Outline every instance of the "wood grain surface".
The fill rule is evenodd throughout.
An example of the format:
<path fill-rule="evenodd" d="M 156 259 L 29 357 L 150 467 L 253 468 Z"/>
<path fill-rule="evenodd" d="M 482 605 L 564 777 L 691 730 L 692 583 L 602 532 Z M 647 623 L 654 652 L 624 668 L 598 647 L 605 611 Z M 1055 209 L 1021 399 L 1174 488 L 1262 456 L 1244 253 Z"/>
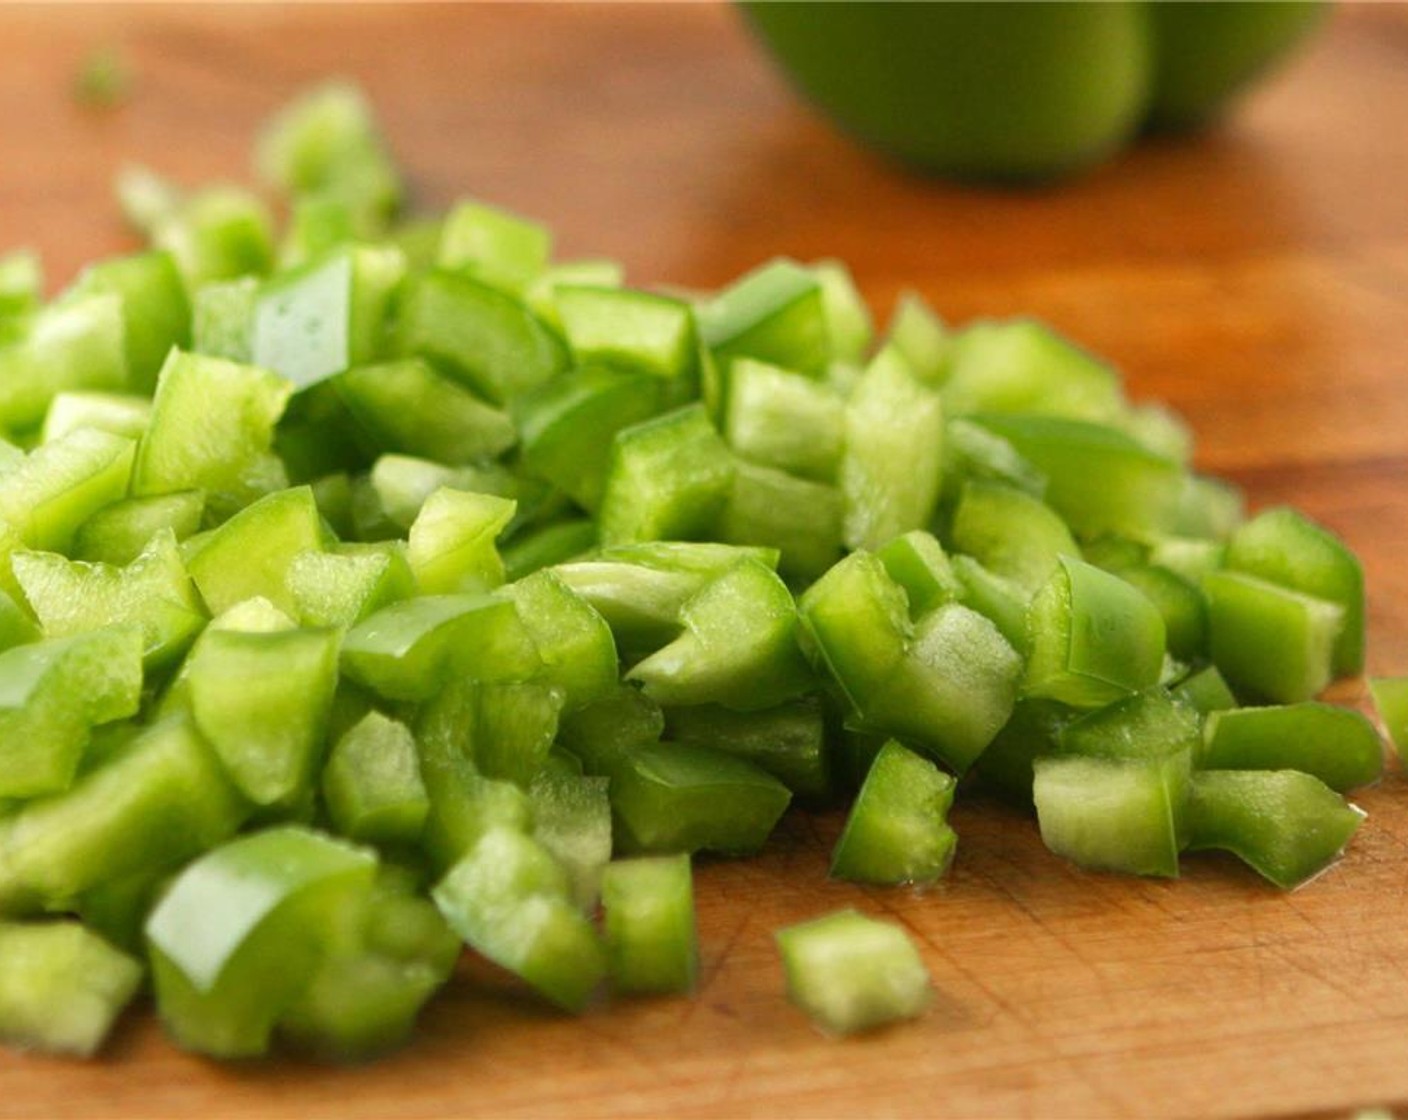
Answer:
<path fill-rule="evenodd" d="M 636 281 L 714 285 L 773 253 L 844 258 L 881 311 L 905 285 L 920 289 L 951 319 L 1035 312 L 1123 366 L 1135 396 L 1170 400 L 1197 429 L 1200 465 L 1243 483 L 1254 506 L 1290 500 L 1339 530 L 1364 557 L 1370 588 L 1370 670 L 1408 673 L 1408 26 L 1403 9 L 1342 10 L 1298 63 L 1260 89 L 1223 128 L 1203 137 L 1154 141 L 1088 177 L 1047 192 L 970 190 L 920 181 L 854 148 L 805 111 L 753 47 L 733 11 L 711 6 L 387 7 L 3 7 L 0 18 L 0 244 L 38 247 L 57 288 L 88 258 L 129 246 L 107 189 L 119 165 L 142 161 L 189 181 L 247 177 L 247 147 L 258 119 L 309 81 L 334 73 L 354 74 L 371 92 L 423 203 L 439 207 L 465 192 L 515 206 L 552 224 L 565 253 L 616 256 Z M 1408 783 L 1398 771 L 1358 799 L 1371 817 L 1344 860 L 1308 888 L 1283 897 L 1228 858 L 1190 857 L 1178 883 L 1082 874 L 1044 852 L 1032 822 L 972 798 L 954 812 L 962 846 L 951 878 L 925 895 L 828 883 L 825 856 L 841 824 L 836 815 L 790 817 L 762 859 L 699 867 L 703 976 L 698 998 L 603 1005 L 579 1020 L 556 1015 L 501 980 L 467 970 L 430 1008 L 412 1045 L 369 1068 L 329 1069 L 292 1062 L 225 1068 L 176 1052 L 145 1009 L 130 1015 L 104 1059 L 91 1064 L 0 1054 L 0 1114 L 8 1116 L 246 1117 L 613 1116 L 1254 1116 L 1332 1113 L 1408 1101 Z M 842 1044 L 823 1039 L 785 1002 L 772 930 L 845 904 L 898 919 L 919 939 L 940 995 L 921 1023 Z M 137 71 L 133 98 L 117 111 L 81 110 L 68 96 L 74 71 L 93 47 L 118 44 Z"/>

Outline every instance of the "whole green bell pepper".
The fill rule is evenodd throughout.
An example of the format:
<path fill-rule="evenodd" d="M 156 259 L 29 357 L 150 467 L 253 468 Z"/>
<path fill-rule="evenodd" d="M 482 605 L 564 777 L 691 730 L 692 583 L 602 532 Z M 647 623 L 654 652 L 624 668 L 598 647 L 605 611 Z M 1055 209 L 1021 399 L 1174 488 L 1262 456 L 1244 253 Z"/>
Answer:
<path fill-rule="evenodd" d="M 1145 127 L 1182 128 L 1204 123 L 1314 26 L 1326 5 L 1310 0 L 1224 0 L 1184 3 L 1070 0 L 1054 3 L 955 3 L 828 2 L 768 3 L 763 0 L 740 0 L 752 26 L 804 94 L 860 139 L 923 170 L 965 178 L 1035 180 L 1075 171 L 1100 161 Z"/>

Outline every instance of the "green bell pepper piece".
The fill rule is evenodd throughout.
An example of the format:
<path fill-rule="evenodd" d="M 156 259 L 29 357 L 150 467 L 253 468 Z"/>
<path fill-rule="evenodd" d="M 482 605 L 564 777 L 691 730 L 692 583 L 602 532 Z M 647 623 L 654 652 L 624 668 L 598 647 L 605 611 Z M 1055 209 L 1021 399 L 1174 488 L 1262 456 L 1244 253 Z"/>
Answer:
<path fill-rule="evenodd" d="M 1214 770 L 1193 774 L 1188 806 L 1189 850 L 1217 849 L 1231 851 L 1277 887 L 1291 890 L 1326 869 L 1338 857 L 1366 816 L 1312 775 L 1287 770 L 1265 771 Z"/>
<path fill-rule="evenodd" d="M 1051 576 L 1063 555 L 1081 559 L 1081 550 L 1063 520 L 1047 505 L 1017 488 L 973 479 L 964 484 L 948 534 L 953 549 L 976 558 L 987 570 L 1016 584 L 1028 594 L 1035 594 Z"/>
<path fill-rule="evenodd" d="M 1343 628 L 1344 610 L 1340 605 L 1235 571 L 1214 571 L 1205 576 L 1201 585 L 1207 600 L 1210 655 L 1233 690 L 1287 705 L 1311 698 L 1331 682 L 1334 653 Z"/>
<path fill-rule="evenodd" d="M 125 394 L 81 390 L 56 393 L 46 414 L 39 441 L 43 443 L 50 442 L 83 427 L 88 427 L 133 439 L 139 438 L 145 431 L 150 418 L 151 404 L 147 398 Z"/>
<path fill-rule="evenodd" d="M 552 234 L 546 227 L 496 207 L 472 200 L 458 203 L 446 216 L 441 229 L 437 262 L 441 268 L 463 272 L 481 281 L 510 293 L 520 293 L 547 269 L 551 254 Z"/>
<path fill-rule="evenodd" d="M 563 701 L 563 690 L 540 681 L 484 682 L 455 678 L 421 709 L 419 732 L 452 744 L 457 754 L 470 762 L 477 773 L 489 778 L 511 781 L 526 789 L 542 767 L 556 734 Z"/>
<path fill-rule="evenodd" d="M 584 912 L 591 913 L 595 909 L 601 889 L 602 875 L 612 854 L 612 817 L 608 794 L 609 778 L 583 775 L 575 757 L 555 750 L 529 787 L 533 838 L 554 857 L 567 874 L 572 899 Z M 567 757 L 576 768 L 575 772 L 561 770 L 553 765 L 558 756 Z"/>
<path fill-rule="evenodd" d="M 806 584 L 822 574 L 841 556 L 845 505 L 842 493 L 836 487 L 803 479 L 784 472 L 738 460 L 730 488 L 715 529 L 719 537 L 730 543 L 760 545 L 777 549 L 779 556 L 778 567 L 787 577 Z"/>
<path fill-rule="evenodd" d="M 406 273 L 406 260 L 395 247 L 360 246 L 343 250 L 292 272 L 282 273 L 265 283 L 253 306 L 252 363 L 280 374 L 302 389 L 356 365 L 372 362 L 381 356 L 392 297 Z"/>
<path fill-rule="evenodd" d="M 884 344 L 894 346 L 920 380 L 937 388 L 947 379 L 952 359 L 954 338 L 944 322 L 919 293 L 907 288 L 898 295 Z"/>
<path fill-rule="evenodd" d="M 1372 724 L 1361 713 L 1320 703 L 1308 702 L 1284 706 L 1243 708 L 1208 713 L 1204 729 L 1205 742 L 1199 765 L 1207 770 L 1293 770 L 1311 774 L 1339 793 L 1377 781 L 1383 769 L 1382 743 Z"/>
<path fill-rule="evenodd" d="M 419 837 L 429 810 L 429 799 L 421 776 L 415 741 L 409 729 L 403 724 L 372 710 L 335 742 L 322 775 L 322 793 L 330 818 L 340 834 L 356 841 L 375 844 L 412 843 Z"/>
<path fill-rule="evenodd" d="M 785 702 L 814 687 L 814 679 L 796 642 L 797 612 L 791 594 L 776 573 L 757 560 L 744 560 L 709 583 L 681 606 L 679 620 L 685 629 L 678 638 L 632 667 L 625 679 L 640 682 L 645 693 L 663 705 L 715 703 L 739 710 L 757 710 Z"/>
<path fill-rule="evenodd" d="M 662 994 L 689 992 L 695 986 L 698 970 L 698 946 L 690 859 L 686 853 L 673 856 L 647 857 L 612 862 L 605 870 L 602 885 L 603 921 L 609 972 L 613 988 L 620 992 Z"/>
<path fill-rule="evenodd" d="M 1264 511 L 1237 529 L 1227 544 L 1226 567 L 1336 604 L 1344 611 L 1342 628 L 1334 646 L 1332 667 L 1335 677 L 1353 676 L 1362 671 L 1364 660 L 1365 595 L 1363 573 L 1359 560 L 1337 536 L 1295 510 L 1281 507 Z"/>
<path fill-rule="evenodd" d="M 1073 706 L 1095 708 L 1158 683 L 1165 653 L 1165 627 L 1157 608 L 1137 589 L 1113 575 L 1077 559 L 1062 556 L 1060 566 L 1033 601 L 1029 616 L 1030 648 L 1025 687 L 1027 695 L 1057 700 Z"/>
<path fill-rule="evenodd" d="M 578 365 L 598 364 L 647 374 L 670 383 L 676 393 L 689 393 L 697 376 L 698 341 L 693 308 L 681 300 L 633 289 L 559 284 L 555 289 L 555 304 L 564 333 Z"/>
<path fill-rule="evenodd" d="M 849 908 L 778 931 L 775 936 L 783 961 L 789 999 L 827 1033 L 842 1035 L 872 1030 L 899 1020 L 916 1018 L 929 1008 L 933 995 L 929 974 L 916 947 L 899 925 L 865 917 Z"/>
<path fill-rule="evenodd" d="M 1374 706 L 1389 739 L 1397 753 L 1402 757 L 1408 749 L 1408 677 L 1371 677 L 1368 683 Z"/>
<path fill-rule="evenodd" d="M 512 601 L 540 656 L 543 666 L 541 678 L 562 690 L 564 711 L 575 710 L 610 693 L 616 685 L 619 665 L 614 639 L 608 623 L 586 599 L 574 592 L 558 573 L 545 569 L 505 587 L 500 594 Z"/>
<path fill-rule="evenodd" d="M 881 748 L 852 807 L 832 856 L 831 875 L 864 884 L 932 883 L 946 874 L 954 855 L 958 838 L 946 820 L 953 798 L 956 780 L 892 739 Z"/>
<path fill-rule="evenodd" d="M 0 923 L 0 1038 L 17 1047 L 88 1057 L 100 1048 L 125 1005 L 134 997 L 144 972 L 141 964 L 76 922 L 55 922 L 39 924 Z"/>
<path fill-rule="evenodd" d="M 833 388 L 810 377 L 748 358 L 737 358 L 728 367 L 726 396 L 721 426 L 725 439 L 738 455 L 753 462 L 826 484 L 835 481 L 843 450 L 845 414 L 844 401 Z"/>
<path fill-rule="evenodd" d="M 0 797 L 26 798 L 63 792 L 72 785 L 93 726 L 137 714 L 143 681 L 140 632 L 131 627 L 90 629 L 73 635 L 13 646 L 0 653 Z"/>
<path fill-rule="evenodd" d="M 617 825 L 618 844 L 627 852 L 666 853 L 705 850 L 732 855 L 753 853 L 762 847 L 791 800 L 790 790 L 766 772 L 746 760 L 707 748 L 660 743 L 632 750 L 610 763 L 610 797 Z"/>
<path fill-rule="evenodd" d="M 1118 375 L 1113 369 L 1070 343 L 1039 322 L 1023 319 L 999 322 L 976 322 L 957 334 L 953 342 L 949 371 L 942 389 L 945 407 L 956 416 L 978 413 L 1048 415 L 1095 422 L 1111 422 L 1122 412 L 1123 398 Z"/>
<path fill-rule="evenodd" d="M 136 392 L 150 394 L 155 386 L 157 375 L 172 348 L 188 348 L 191 344 L 191 306 L 181 274 L 171 254 L 157 251 L 103 260 L 85 269 L 69 291 L 73 297 L 103 294 L 117 295 L 121 303 L 128 386 Z"/>
<path fill-rule="evenodd" d="M 759 267 L 696 308 L 701 338 L 721 366 L 738 357 L 753 358 L 811 375 L 820 374 L 832 356 L 832 340 L 822 282 L 813 271 L 782 257 Z"/>
<path fill-rule="evenodd" d="M 24 544 L 32 548 L 67 553 L 79 526 L 92 514 L 124 496 L 133 470 L 134 445 L 131 440 L 90 429 L 80 429 L 51 443 L 41 445 L 7 471 L 0 472 L 0 517 Z"/>
<path fill-rule="evenodd" d="M 709 421 L 703 406 L 697 403 L 626 428 L 616 434 L 599 513 L 599 531 L 603 544 L 612 545 L 655 540 L 687 539 L 708 534 L 727 500 L 735 468 L 730 452 Z"/>
<path fill-rule="evenodd" d="M 122 298 L 113 293 L 97 293 L 60 301 L 36 312 L 13 339 L 0 340 L 0 428 L 9 433 L 21 433 L 39 426 L 56 393 L 74 390 L 122 391 L 129 386 Z"/>
<path fill-rule="evenodd" d="M 151 671 L 180 659 L 207 621 L 206 613 L 183 563 L 173 534 L 169 529 L 159 532 L 139 555 L 126 566 L 68 560 L 57 553 L 19 552 L 12 557 L 13 572 L 48 637 L 78 636 L 105 626 L 131 626 L 140 631 L 145 667 Z"/>
<path fill-rule="evenodd" d="M 241 791 L 258 806 L 295 806 L 313 786 L 322 751 L 338 670 L 338 631 L 302 629 L 258 633 L 232 630 L 211 630 L 201 637 L 185 670 L 192 717 Z"/>
<path fill-rule="evenodd" d="M 820 702 L 813 696 L 759 711 L 739 712 L 717 704 L 671 708 L 665 713 L 668 739 L 681 745 L 713 748 L 744 759 L 762 768 L 786 785 L 796 797 L 820 803 L 832 793 L 831 761 L 827 750 L 825 720 Z"/>
<path fill-rule="evenodd" d="M 894 539 L 878 551 L 877 555 L 891 579 L 905 590 L 911 619 L 916 620 L 941 605 L 962 599 L 965 594 L 965 588 L 939 541 L 931 534 L 923 530 L 913 530 Z"/>
<path fill-rule="evenodd" d="M 259 368 L 174 350 L 164 366 L 157 383 L 150 426 L 141 441 L 133 471 L 132 493 L 139 496 L 194 489 L 205 490 L 210 511 L 224 518 L 268 491 L 280 489 L 284 468 L 270 455 L 273 429 L 288 400 L 292 385 L 275 375 Z"/>
<path fill-rule="evenodd" d="M 446 464 L 466 463 L 501 455 L 519 439 L 507 414 L 487 404 L 457 382 L 436 372 L 424 361 L 412 358 L 372 365 L 355 366 L 334 379 L 335 388 L 351 414 L 380 450 L 425 457 Z"/>
<path fill-rule="evenodd" d="M 195 290 L 192 297 L 191 349 L 199 354 L 245 364 L 252 362 L 255 309 L 261 286 L 257 276 L 242 276 L 232 279 L 205 283 Z"/>
<path fill-rule="evenodd" d="M 582 1011 L 606 971 L 605 953 L 594 928 L 569 899 L 567 876 L 542 846 L 529 837 L 503 827 L 490 829 L 436 886 L 431 895 L 452 927 L 475 949 L 521 977 L 549 1000 L 568 1011 Z"/>
<path fill-rule="evenodd" d="M 397 345 L 399 355 L 424 357 L 491 403 L 500 407 L 517 395 L 550 379 L 566 367 L 568 357 L 561 341 L 519 301 L 505 293 L 460 274 L 439 270 L 409 278 L 400 300 Z"/>
<path fill-rule="evenodd" d="M 146 926 L 159 1014 L 172 1037 L 183 1047 L 217 1057 L 232 1058 L 263 1054 L 280 1016 L 297 1000 L 317 968 L 336 927 L 337 911 L 347 898 L 369 890 L 376 867 L 375 857 L 365 850 L 300 827 L 287 826 L 240 837 L 208 853 L 181 872 L 148 919 Z"/>
<path fill-rule="evenodd" d="M 189 541 L 185 547 L 187 566 L 208 607 L 220 614 L 235 604 L 254 597 L 264 597 L 286 613 L 293 614 L 298 609 L 288 585 L 288 572 L 296 556 L 322 548 L 323 526 L 310 487 L 304 486 L 273 492 L 242 509 L 214 531 Z"/>
<path fill-rule="evenodd" d="M 409 530 L 407 558 L 422 594 L 484 591 L 502 585 L 506 572 L 494 543 L 515 515 L 516 502 L 496 496 L 442 487 L 427 497 Z"/>
<path fill-rule="evenodd" d="M 839 466 L 839 482 L 846 503 L 844 537 L 849 548 L 878 549 L 902 533 L 927 526 L 940 494 L 944 429 L 943 409 L 938 395 L 917 380 L 897 351 L 885 349 L 870 363 L 845 406 L 845 447 Z"/>
<path fill-rule="evenodd" d="M 625 372 L 602 366 L 587 366 L 565 373 L 514 399 L 513 412 L 522 443 L 522 459 L 525 469 L 558 487 L 586 510 L 596 511 L 602 502 L 616 433 L 653 417 L 661 408 L 661 386 L 659 380 L 645 373 Z"/>
<path fill-rule="evenodd" d="M 178 717 L 160 721 L 119 745 L 112 755 L 82 774 L 65 793 L 32 801 L 0 822 L 0 912 L 11 914 L 66 908 L 95 886 L 152 868 L 170 868 L 231 836 L 249 814 L 248 805 L 232 787 L 210 749 L 187 718 Z"/>

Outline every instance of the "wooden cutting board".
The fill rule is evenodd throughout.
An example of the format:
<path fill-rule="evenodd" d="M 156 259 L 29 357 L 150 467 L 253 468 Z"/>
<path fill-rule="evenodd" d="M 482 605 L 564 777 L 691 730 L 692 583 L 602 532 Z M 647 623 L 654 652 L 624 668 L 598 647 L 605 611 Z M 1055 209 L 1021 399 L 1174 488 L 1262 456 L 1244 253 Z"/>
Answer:
<path fill-rule="evenodd" d="M 0 11 L 0 243 L 40 248 L 57 287 L 87 258 L 128 246 L 107 189 L 119 165 L 141 161 L 192 182 L 247 176 L 246 151 L 257 120 L 304 84 L 333 72 L 355 75 L 371 92 L 424 203 L 440 207 L 464 192 L 515 206 L 552 224 L 565 254 L 619 257 L 636 281 L 714 285 L 773 253 L 845 258 L 880 310 L 906 285 L 920 289 L 951 319 L 1034 312 L 1123 366 L 1136 398 L 1162 397 L 1185 413 L 1199 436 L 1199 465 L 1242 483 L 1253 506 L 1291 500 L 1340 531 L 1365 560 L 1371 594 L 1370 670 L 1408 673 L 1408 31 L 1402 8 L 1343 10 L 1297 64 L 1262 88 L 1224 129 L 1202 137 L 1154 141 L 1091 176 L 1049 191 L 973 191 L 916 180 L 849 146 L 799 105 L 724 7 L 8 8 Z M 1151 882 L 1081 873 L 1044 852 L 1031 822 L 975 799 L 954 811 L 962 847 L 950 879 L 925 895 L 828 883 L 824 867 L 840 818 L 791 816 L 763 859 L 698 868 L 703 977 L 697 998 L 602 1006 L 579 1020 L 560 1017 L 502 982 L 466 973 L 427 1011 L 415 1042 L 367 1068 L 325 1069 L 291 1062 L 227 1069 L 175 1052 L 145 1010 L 129 1016 L 104 1060 L 90 1064 L 0 1055 L 0 1114 L 36 1116 L 1008 1116 L 1236 1116 L 1333 1113 L 1408 1100 L 1408 787 L 1398 771 L 1358 799 L 1371 816 L 1344 861 L 1304 890 L 1281 896 L 1229 859 L 1190 857 L 1181 882 Z M 785 1003 L 772 930 L 841 905 L 900 920 L 919 939 L 940 995 L 923 1022 L 845 1044 L 823 1039 Z M 81 111 L 68 97 L 74 71 L 93 47 L 118 44 L 137 70 L 133 98 L 114 112 Z"/>

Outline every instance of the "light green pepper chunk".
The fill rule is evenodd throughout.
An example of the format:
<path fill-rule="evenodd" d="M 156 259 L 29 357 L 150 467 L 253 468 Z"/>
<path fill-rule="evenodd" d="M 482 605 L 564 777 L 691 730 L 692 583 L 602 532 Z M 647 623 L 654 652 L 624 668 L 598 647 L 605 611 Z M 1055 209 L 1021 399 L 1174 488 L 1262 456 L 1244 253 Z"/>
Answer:
<path fill-rule="evenodd" d="M 412 597 L 416 590 L 415 578 L 401 542 L 336 545 L 333 551 L 309 550 L 295 554 L 288 564 L 284 581 L 301 623 L 308 626 L 351 626 L 385 606 Z"/>
<path fill-rule="evenodd" d="M 171 868 L 231 836 L 248 815 L 249 806 L 230 784 L 209 746 L 185 717 L 162 720 L 123 742 L 97 765 L 82 772 L 66 793 L 29 802 L 10 817 L 0 818 L 0 913 L 15 914 L 67 908 L 96 886 L 153 868 Z"/>
<path fill-rule="evenodd" d="M 11 559 L 15 576 L 48 637 L 75 636 L 106 626 L 125 625 L 137 628 L 141 633 L 145 666 L 149 669 L 158 668 L 182 656 L 208 619 L 182 562 L 174 535 L 168 530 L 160 531 L 131 563 L 124 566 L 70 560 L 51 552 L 19 552 Z"/>
<path fill-rule="evenodd" d="M 1344 610 L 1339 604 L 1305 594 L 1242 573 L 1224 570 L 1211 572 L 1203 578 L 1202 587 L 1207 600 L 1210 655 L 1234 691 L 1279 703 L 1295 703 L 1312 698 L 1329 684 L 1333 674 L 1334 652 L 1343 628 Z"/>
<path fill-rule="evenodd" d="M 841 1035 L 872 1030 L 900 1020 L 916 1018 L 927 1009 L 933 998 L 931 981 L 920 954 L 902 928 L 892 923 L 868 918 L 848 909 L 777 931 L 776 938 L 785 970 L 789 999 L 826 1032 Z"/>
<path fill-rule="evenodd" d="M 524 979 L 549 1000 L 568 1011 L 582 1011 L 607 970 L 605 954 L 595 929 L 570 900 L 567 876 L 544 848 L 531 838 L 505 827 L 490 828 L 434 889 L 431 895 L 452 927 L 473 948 Z"/>
<path fill-rule="evenodd" d="M 293 806 L 312 788 L 323 747 L 338 670 L 338 632 L 331 630 L 292 630 L 265 632 L 210 630 L 200 639 L 185 671 L 192 716 L 241 791 L 257 805 Z"/>
<path fill-rule="evenodd" d="M 129 439 L 90 429 L 81 429 L 37 448 L 10 469 L 0 473 L 0 518 L 31 548 L 67 553 L 79 526 L 94 513 L 125 495 L 133 472 L 134 443 Z"/>
<path fill-rule="evenodd" d="M 612 631 L 603 616 L 553 571 L 541 571 L 505 587 L 501 594 L 515 604 L 520 618 L 536 646 L 543 665 L 542 677 L 562 690 L 564 710 L 575 710 L 611 692 L 617 681 L 619 663 Z"/>
<path fill-rule="evenodd" d="M 554 291 L 557 313 L 572 352 L 580 365 L 599 363 L 609 367 L 640 372 L 672 383 L 677 391 L 688 392 L 697 373 L 698 341 L 692 307 L 683 301 L 651 293 L 617 287 L 558 285 Z"/>
<path fill-rule="evenodd" d="M 122 299 L 114 293 L 98 293 L 61 301 L 45 307 L 26 320 L 14 338 L 0 341 L 0 427 L 8 433 L 21 433 L 40 426 L 55 394 L 67 390 L 122 391 L 129 386 Z"/>
<path fill-rule="evenodd" d="M 953 798 L 956 780 L 894 740 L 888 741 L 877 755 L 848 815 L 844 829 L 833 851 L 830 872 L 835 877 L 866 884 L 932 883 L 946 874 L 956 849 L 957 836 L 946 820 Z"/>
<path fill-rule="evenodd" d="M 211 511 L 217 516 L 228 516 L 254 499 L 283 485 L 284 470 L 270 452 L 274 426 L 287 402 L 293 386 L 278 376 L 260 368 L 173 350 L 158 378 L 150 426 L 142 439 L 133 473 L 133 494 L 138 496 L 194 489 L 205 490 Z"/>
<path fill-rule="evenodd" d="M 72 785 L 93 726 L 134 715 L 138 711 L 142 684 L 141 636 L 135 628 L 126 627 L 86 630 L 74 635 L 13 646 L 0 654 L 0 797 L 26 798 L 61 793 Z"/>
<path fill-rule="evenodd" d="M 609 778 L 583 775 L 574 755 L 554 751 L 529 787 L 532 817 L 532 835 L 558 862 L 567 874 L 572 899 L 584 912 L 591 913 L 595 909 L 601 889 L 602 875 L 612 855 L 612 816 L 608 794 Z M 556 763 L 559 757 L 568 759 L 577 769 L 573 772 Z"/>
<path fill-rule="evenodd" d="M 791 595 L 777 574 L 756 560 L 744 560 L 705 586 L 681 607 L 679 619 L 685 631 L 668 645 L 632 667 L 625 679 L 640 682 L 647 695 L 664 705 L 715 703 L 739 710 L 760 710 L 790 700 L 814 687 L 814 679 L 797 644 L 797 611 Z"/>
<path fill-rule="evenodd" d="M 1361 713 L 1314 701 L 1283 706 L 1243 708 L 1212 712 L 1206 717 L 1200 767 L 1211 770 L 1294 770 L 1313 775 L 1338 793 L 1377 781 L 1383 769 L 1382 743 L 1372 724 Z"/>
<path fill-rule="evenodd" d="M 125 1005 L 134 997 L 144 972 L 141 964 L 77 923 L 65 921 L 39 924 L 0 923 L 0 1038 L 16 1047 L 89 1057 L 100 1048 Z"/>
<path fill-rule="evenodd" d="M 1289 770 L 1271 771 L 1216 770 L 1193 774 L 1188 810 L 1190 839 L 1189 850 L 1219 849 L 1231 851 L 1274 885 L 1289 891 L 1326 869 L 1340 854 L 1364 820 L 1366 815 L 1311 775 Z"/>
<path fill-rule="evenodd" d="M 1028 623 L 1031 650 L 1024 689 L 1029 696 L 1044 697 L 1079 707 L 1095 708 L 1158 683 L 1165 651 L 1165 626 L 1157 608 L 1138 590 L 1113 575 L 1071 557 L 1061 557 L 1060 567 L 1032 602 Z"/>
<path fill-rule="evenodd" d="M 495 546 L 496 540 L 512 519 L 517 507 L 514 501 L 497 496 L 441 487 L 426 499 L 409 530 L 407 558 L 422 594 L 433 594 L 484 591 L 500 586 L 505 578 L 503 562 Z"/>
<path fill-rule="evenodd" d="M 367 851 L 303 828 L 289 826 L 255 833 L 227 843 L 192 863 L 178 876 L 146 923 L 159 1014 L 172 1037 L 183 1047 L 220 1058 L 255 1056 L 266 1052 L 275 1023 L 304 990 L 334 932 L 337 913 L 343 900 L 369 890 L 376 867 L 375 857 Z"/>
<path fill-rule="evenodd" d="M 736 357 L 750 357 L 809 374 L 819 374 L 832 356 L 832 340 L 821 280 L 809 269 L 783 257 L 763 265 L 701 305 L 697 310 L 701 338 L 722 365 Z"/>
<path fill-rule="evenodd" d="M 111 293 L 121 300 L 128 385 L 134 391 L 150 395 L 158 374 L 172 347 L 187 348 L 191 342 L 191 306 L 183 279 L 172 256 L 167 252 L 155 251 L 99 261 L 85 270 L 70 289 L 70 297 Z"/>
<path fill-rule="evenodd" d="M 844 399 L 832 388 L 814 378 L 749 358 L 737 358 L 728 367 L 727 386 L 721 429 L 730 446 L 742 457 L 759 464 L 823 483 L 834 482 L 843 452 L 845 419 Z"/>
<path fill-rule="evenodd" d="M 46 414 L 39 441 L 46 444 L 85 426 L 136 440 L 144 433 L 150 418 L 151 404 L 147 398 L 125 394 L 81 390 L 56 393 Z"/>
<path fill-rule="evenodd" d="M 445 269 L 462 271 L 486 283 L 512 293 L 521 292 L 546 270 L 551 255 L 552 235 L 546 227 L 485 203 L 470 200 L 458 203 L 446 216 L 441 229 L 437 264 Z"/>
<path fill-rule="evenodd" d="M 884 350 L 870 363 L 845 406 L 845 445 L 839 468 L 839 481 L 846 505 L 844 539 L 849 548 L 878 549 L 900 534 L 927 526 L 940 494 L 943 460 L 942 450 L 944 433 L 943 409 L 939 396 L 916 379 L 896 350 Z"/>
<path fill-rule="evenodd" d="M 639 858 L 612 862 L 603 874 L 602 898 L 608 966 L 613 989 L 634 993 L 686 993 L 694 988 L 698 971 L 698 946 L 690 858 L 686 855 Z"/>
<path fill-rule="evenodd" d="M 331 820 L 341 834 L 359 842 L 377 844 L 412 843 L 419 837 L 429 811 L 429 799 L 421 776 L 415 741 L 407 726 L 376 711 L 371 711 L 336 741 L 322 775 L 322 792 Z"/>

